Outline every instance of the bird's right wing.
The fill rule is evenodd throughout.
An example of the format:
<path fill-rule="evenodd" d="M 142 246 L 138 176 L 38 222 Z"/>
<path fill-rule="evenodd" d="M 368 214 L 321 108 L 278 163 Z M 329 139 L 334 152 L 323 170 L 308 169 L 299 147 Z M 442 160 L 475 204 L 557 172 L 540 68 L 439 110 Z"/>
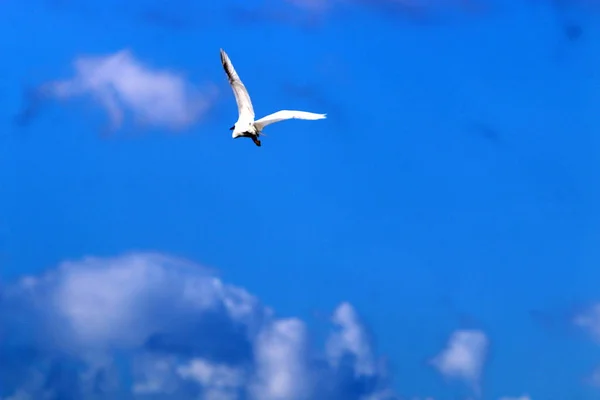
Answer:
<path fill-rule="evenodd" d="M 282 110 L 266 116 L 254 122 L 255 127 L 260 131 L 266 126 L 274 123 L 290 119 L 318 120 L 326 118 L 326 114 L 319 114 L 310 112 L 289 110 Z"/>
<path fill-rule="evenodd" d="M 246 88 L 240 79 L 231 62 L 228 56 L 222 48 L 220 51 L 221 61 L 236 99 L 238 109 L 239 119 L 248 119 L 254 120 L 255 116 L 251 100 Z"/>

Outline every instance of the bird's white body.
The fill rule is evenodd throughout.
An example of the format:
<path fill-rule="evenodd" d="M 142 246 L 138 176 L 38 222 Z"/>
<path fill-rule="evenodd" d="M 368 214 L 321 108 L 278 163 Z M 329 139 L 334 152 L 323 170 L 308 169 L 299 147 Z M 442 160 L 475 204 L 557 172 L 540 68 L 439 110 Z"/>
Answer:
<path fill-rule="evenodd" d="M 255 115 L 250 97 L 244 85 L 240 79 L 225 51 L 220 49 L 222 63 L 235 97 L 238 109 L 238 119 L 232 128 L 232 138 L 246 137 L 250 137 L 258 147 L 261 143 L 257 136 L 262 135 L 262 130 L 268 125 L 285 120 L 292 119 L 297 119 L 314 120 L 327 118 L 325 114 L 320 114 L 302 111 L 282 110 L 266 116 L 258 120 L 255 120 Z"/>

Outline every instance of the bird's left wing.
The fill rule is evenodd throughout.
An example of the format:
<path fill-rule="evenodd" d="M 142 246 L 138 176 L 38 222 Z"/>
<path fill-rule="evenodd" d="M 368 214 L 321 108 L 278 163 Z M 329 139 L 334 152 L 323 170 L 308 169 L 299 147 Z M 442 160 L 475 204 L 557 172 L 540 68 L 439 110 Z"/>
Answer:
<path fill-rule="evenodd" d="M 239 119 L 247 119 L 254 120 L 255 116 L 251 100 L 246 88 L 239 77 L 228 56 L 222 48 L 220 51 L 221 61 L 229 82 L 232 88 L 236 101 L 238 109 Z"/>
<path fill-rule="evenodd" d="M 317 120 L 326 118 L 326 114 L 321 114 L 302 111 L 286 110 L 282 110 L 266 116 L 260 119 L 255 121 L 254 126 L 260 131 L 266 126 L 274 123 L 290 119 Z"/>

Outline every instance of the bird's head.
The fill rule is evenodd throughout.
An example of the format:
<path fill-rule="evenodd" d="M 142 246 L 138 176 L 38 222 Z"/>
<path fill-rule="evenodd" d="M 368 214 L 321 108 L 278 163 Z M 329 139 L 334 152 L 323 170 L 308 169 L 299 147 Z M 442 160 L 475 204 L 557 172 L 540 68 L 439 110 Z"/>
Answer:
<path fill-rule="evenodd" d="M 234 131 L 233 130 L 232 137 L 233 138 L 235 139 L 243 136 L 243 133 Z"/>

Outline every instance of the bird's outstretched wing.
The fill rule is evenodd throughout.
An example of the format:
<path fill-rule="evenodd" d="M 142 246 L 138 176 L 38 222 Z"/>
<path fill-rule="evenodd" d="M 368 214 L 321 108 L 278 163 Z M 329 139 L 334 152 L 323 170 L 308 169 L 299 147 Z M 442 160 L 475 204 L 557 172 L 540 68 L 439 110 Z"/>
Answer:
<path fill-rule="evenodd" d="M 271 124 L 285 120 L 292 119 L 317 120 L 326 118 L 326 114 L 320 114 L 302 111 L 286 110 L 282 110 L 266 116 L 254 122 L 255 127 L 260 131 L 266 126 Z"/>
<path fill-rule="evenodd" d="M 240 79 L 231 62 L 228 56 L 222 48 L 220 51 L 221 61 L 236 99 L 238 109 L 239 119 L 247 119 L 254 120 L 255 116 L 251 100 L 246 88 Z"/>

